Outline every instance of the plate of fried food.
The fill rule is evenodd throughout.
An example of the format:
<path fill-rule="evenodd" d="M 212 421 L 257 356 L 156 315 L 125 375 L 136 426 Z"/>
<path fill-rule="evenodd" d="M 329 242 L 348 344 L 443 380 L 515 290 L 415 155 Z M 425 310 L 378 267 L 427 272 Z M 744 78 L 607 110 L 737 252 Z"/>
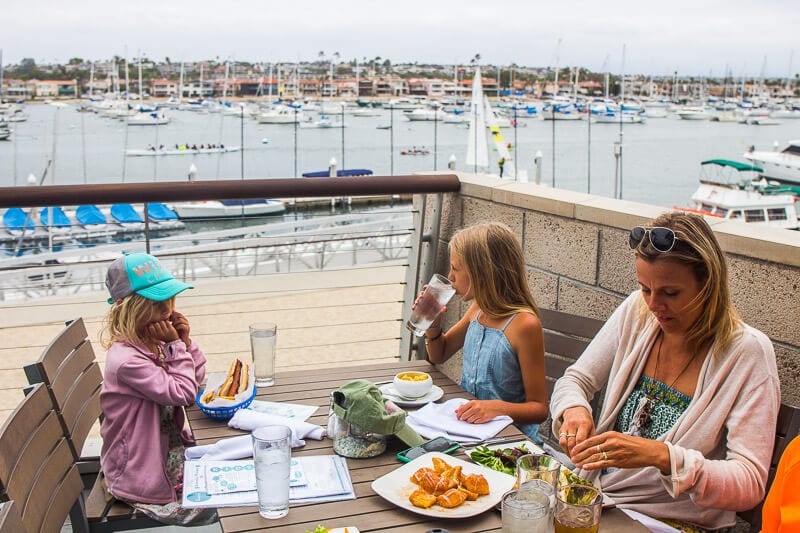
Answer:
<path fill-rule="evenodd" d="M 423 515 L 439 518 L 463 518 L 477 515 L 491 509 L 500 501 L 503 494 L 513 488 L 515 478 L 474 463 L 469 462 L 438 452 L 429 452 L 377 479 L 372 484 L 372 489 L 379 495 L 401 508 Z"/>

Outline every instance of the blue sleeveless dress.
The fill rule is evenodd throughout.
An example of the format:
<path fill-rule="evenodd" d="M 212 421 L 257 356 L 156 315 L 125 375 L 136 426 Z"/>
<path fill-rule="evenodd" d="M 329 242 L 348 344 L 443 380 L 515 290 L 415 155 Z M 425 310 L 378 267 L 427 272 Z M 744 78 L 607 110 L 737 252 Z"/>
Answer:
<path fill-rule="evenodd" d="M 526 401 L 523 379 L 517 355 L 505 335 L 505 330 L 516 315 L 512 315 L 500 329 L 486 327 L 478 322 L 479 313 L 470 323 L 464 340 L 461 386 L 478 399 L 483 400 L 500 399 L 507 402 L 522 403 Z M 515 423 L 517 427 L 537 444 L 543 443 L 537 435 L 539 424 L 525 424 Z"/>

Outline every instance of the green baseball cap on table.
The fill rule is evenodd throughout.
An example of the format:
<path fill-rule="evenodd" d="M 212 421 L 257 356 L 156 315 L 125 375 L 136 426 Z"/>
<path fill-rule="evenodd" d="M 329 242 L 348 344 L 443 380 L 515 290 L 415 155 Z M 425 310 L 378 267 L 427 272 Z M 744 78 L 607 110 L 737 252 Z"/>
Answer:
<path fill-rule="evenodd" d="M 333 396 L 333 409 L 336 415 L 341 419 L 364 430 L 385 435 L 394 435 L 410 446 L 416 446 L 422 444 L 426 440 L 405 423 L 406 412 L 399 409 L 393 413 L 388 413 L 385 405 L 385 401 L 379 389 L 372 383 L 366 380 L 354 380 L 334 391 Z"/>

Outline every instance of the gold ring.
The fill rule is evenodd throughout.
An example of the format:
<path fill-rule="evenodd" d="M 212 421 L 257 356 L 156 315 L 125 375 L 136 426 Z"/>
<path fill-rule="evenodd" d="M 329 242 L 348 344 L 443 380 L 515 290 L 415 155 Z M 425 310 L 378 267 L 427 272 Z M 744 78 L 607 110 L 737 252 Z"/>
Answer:
<path fill-rule="evenodd" d="M 573 437 L 573 438 L 577 435 L 573 434 L 567 434 L 567 436 L 566 434 L 567 438 Z"/>
<path fill-rule="evenodd" d="M 602 457 L 603 461 L 607 461 L 608 460 L 608 456 L 606 452 L 604 450 L 602 453 Z"/>

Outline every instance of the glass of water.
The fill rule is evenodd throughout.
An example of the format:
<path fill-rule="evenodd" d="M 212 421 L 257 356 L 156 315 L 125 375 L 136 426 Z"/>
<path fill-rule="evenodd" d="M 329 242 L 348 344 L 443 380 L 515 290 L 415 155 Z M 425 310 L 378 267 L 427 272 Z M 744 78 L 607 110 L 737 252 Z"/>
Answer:
<path fill-rule="evenodd" d="M 551 503 L 552 493 L 538 490 L 532 485 L 523 490 L 516 490 L 506 493 L 502 498 L 502 533 L 553 533 L 553 517 Z"/>
<path fill-rule="evenodd" d="M 252 433 L 253 452 L 258 498 L 259 513 L 263 518 L 274 519 L 288 515 L 289 505 L 290 470 L 291 462 L 291 428 L 281 425 L 257 427 Z"/>
<path fill-rule="evenodd" d="M 265 387 L 274 385 L 275 381 L 275 365 L 276 335 L 277 325 L 273 323 L 256 323 L 249 326 L 253 366 L 256 387 Z"/>

